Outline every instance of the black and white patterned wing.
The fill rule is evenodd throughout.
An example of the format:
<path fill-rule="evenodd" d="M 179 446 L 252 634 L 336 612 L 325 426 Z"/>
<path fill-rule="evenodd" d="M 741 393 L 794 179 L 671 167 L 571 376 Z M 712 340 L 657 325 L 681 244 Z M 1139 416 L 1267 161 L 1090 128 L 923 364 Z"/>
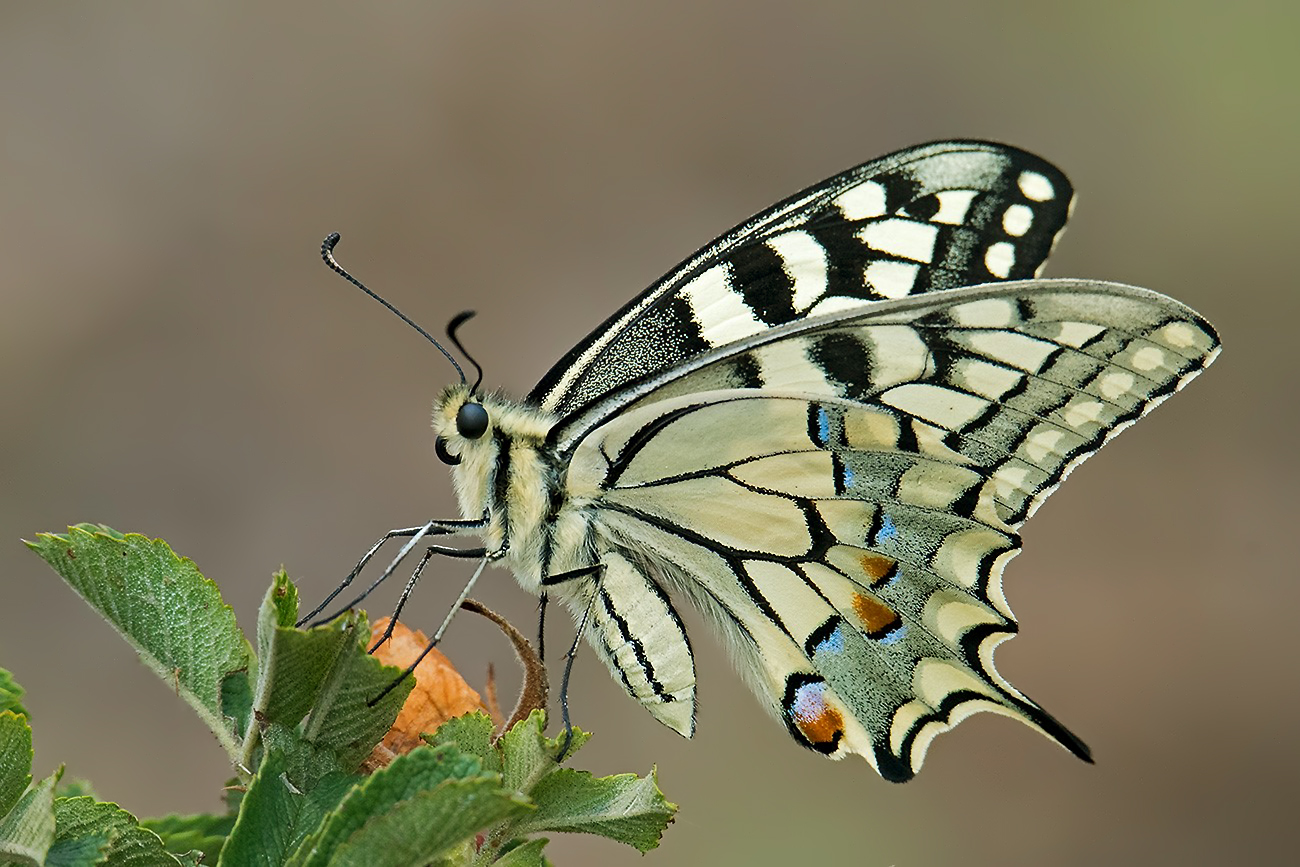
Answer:
<path fill-rule="evenodd" d="M 850 169 L 789 198 L 745 222 L 697 252 L 614 315 L 566 355 L 535 387 L 528 401 L 562 418 L 623 385 L 706 352 L 801 318 L 937 290 L 1036 275 L 1068 217 L 1073 192 L 1062 172 L 1034 155 L 997 143 L 962 141 L 920 145 Z"/>
<path fill-rule="evenodd" d="M 933 737 L 975 711 L 990 710 L 1019 718 L 1086 759 L 1087 747 L 996 672 L 992 650 L 1017 630 L 1001 588 L 1001 571 L 1021 546 L 1016 529 L 1074 466 L 1201 371 L 1216 355 L 1219 341 L 1210 325 L 1182 304 L 1147 290 L 1098 282 L 1034 280 L 975 287 L 898 300 L 794 323 L 699 357 L 664 375 L 568 446 L 568 495 L 595 510 L 601 555 L 635 559 L 639 576 L 692 598 L 719 625 L 753 689 L 799 743 L 834 757 L 861 753 L 887 779 L 906 780 L 916 772 Z M 649 643 L 644 658 L 689 679 L 678 640 Z M 610 616 L 639 607 L 646 593 L 606 589 Z M 642 702 L 673 701 L 644 687 L 638 661 L 627 653 L 623 682 L 633 673 Z M 730 386 L 737 364 L 761 372 L 762 388 Z M 665 594 L 654 594 L 658 612 L 646 621 L 678 620 Z"/>

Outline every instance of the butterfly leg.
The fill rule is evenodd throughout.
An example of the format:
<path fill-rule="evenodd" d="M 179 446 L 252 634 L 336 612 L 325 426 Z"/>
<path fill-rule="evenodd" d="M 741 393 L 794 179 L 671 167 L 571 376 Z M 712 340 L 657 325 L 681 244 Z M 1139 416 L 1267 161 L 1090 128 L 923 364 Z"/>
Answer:
<path fill-rule="evenodd" d="M 390 638 L 401 612 L 412 593 L 429 560 L 436 554 L 457 558 L 475 558 L 486 557 L 488 552 L 483 548 L 458 549 L 435 545 L 431 545 L 427 549 L 405 585 L 383 634 L 371 647 L 368 652 L 372 654 Z M 354 607 L 366 594 L 351 603 L 348 608 Z"/>
<path fill-rule="evenodd" d="M 400 676 L 395 679 L 377 695 L 368 701 L 367 705 L 372 707 L 410 675 L 430 651 L 440 642 L 455 614 L 459 611 L 487 564 L 492 558 L 490 554 L 481 554 L 482 558 L 476 569 L 464 586 L 457 599 L 446 615 L 440 626 L 420 654 L 406 669 Z M 434 552 L 430 551 L 423 558 L 412 578 L 411 585 L 418 579 L 418 575 Z"/>
<path fill-rule="evenodd" d="M 565 656 L 565 665 L 561 683 L 560 702 L 565 735 L 563 743 L 556 757 L 556 762 L 562 762 L 566 756 L 571 745 L 573 732 L 568 705 L 568 688 L 573 665 L 581 639 L 585 632 L 593 608 L 600 593 L 601 582 L 606 568 L 603 563 L 549 576 L 543 579 L 543 586 L 551 586 L 595 574 L 596 580 L 593 586 L 590 599 L 578 624 L 574 639 Z"/>
<path fill-rule="evenodd" d="M 301 627 L 309 623 L 313 627 L 332 620 L 342 611 L 328 617 L 312 620 L 345 589 L 351 584 L 384 543 L 394 538 L 411 537 L 399 552 L 397 556 L 377 579 L 360 595 L 342 610 L 349 610 L 358 603 L 390 576 L 420 540 L 427 535 L 458 534 L 482 529 L 486 524 L 486 517 L 475 521 L 457 520 L 432 520 L 421 526 L 391 530 L 382 537 L 372 546 L 348 575 L 327 597 L 310 612 L 298 620 L 296 626 Z"/>

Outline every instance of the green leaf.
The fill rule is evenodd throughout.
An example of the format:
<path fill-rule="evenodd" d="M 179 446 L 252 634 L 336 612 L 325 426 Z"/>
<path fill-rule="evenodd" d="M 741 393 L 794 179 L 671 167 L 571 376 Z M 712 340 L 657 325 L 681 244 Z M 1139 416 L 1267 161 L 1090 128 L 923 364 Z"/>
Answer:
<path fill-rule="evenodd" d="M 503 773 L 503 785 L 508 789 L 528 794 L 540 779 L 558 767 L 556 759 L 563 741 L 563 735 L 553 739 L 546 738 L 543 733 L 546 717 L 543 711 L 535 710 L 526 718 L 515 725 L 500 738 L 498 748 L 502 751 Z M 568 753 L 569 757 L 590 739 L 590 735 L 574 727 Z"/>
<path fill-rule="evenodd" d="M 168 851 L 175 853 L 198 851 L 202 853 L 206 864 L 213 865 L 217 863 L 221 848 L 234 825 L 235 815 L 202 814 L 182 815 L 171 814 L 167 816 L 142 820 L 140 825 L 158 835 Z"/>
<path fill-rule="evenodd" d="M 473 756 L 479 759 L 484 769 L 489 771 L 501 772 L 501 758 L 499 752 L 493 747 L 492 740 L 494 725 L 490 717 L 481 711 L 476 711 L 446 720 L 433 732 L 423 736 L 426 742 L 434 746 L 449 744 L 461 753 Z"/>
<path fill-rule="evenodd" d="M 262 728 L 274 724 L 294 727 L 311 709 L 326 676 L 336 666 L 339 656 L 355 650 L 356 639 L 339 622 L 307 631 L 294 628 L 297 611 L 297 589 L 282 570 L 277 572 L 259 610 L 257 634 L 258 658 L 256 668 L 256 687 L 250 703 Z M 255 730 L 245 741 L 241 762 L 246 766 L 252 765 L 259 733 Z"/>
<path fill-rule="evenodd" d="M 311 708 L 323 681 L 340 653 L 346 652 L 348 642 L 355 643 L 355 638 L 336 626 L 328 625 L 305 631 L 293 628 L 297 610 L 297 590 L 284 573 L 278 572 L 262 604 L 258 619 L 258 670 L 253 704 L 261 720 L 295 726 Z"/>
<path fill-rule="evenodd" d="M 10 812 L 32 781 L 31 771 L 33 755 L 32 733 L 25 717 L 10 710 L 0 711 L 0 817 Z"/>
<path fill-rule="evenodd" d="M 455 846 L 469 846 L 477 832 L 495 823 L 529 810 L 529 805 L 525 799 L 502 790 L 498 779 L 494 775 L 475 779 L 449 780 L 430 791 L 421 791 L 375 815 L 334 850 L 328 867 L 406 867 L 413 864 L 424 864 L 445 854 Z"/>
<path fill-rule="evenodd" d="M 408 677 L 389 690 L 402 672 L 399 668 L 384 665 L 366 652 L 370 631 L 364 613 L 350 612 L 323 629 L 339 629 L 341 633 L 311 709 L 302 727 L 304 741 L 335 751 L 344 769 L 354 770 L 389 729 L 414 685 L 413 678 Z M 383 692 L 383 697 L 369 706 Z"/>
<path fill-rule="evenodd" d="M 542 854 L 542 850 L 548 841 L 547 838 L 536 838 L 511 849 L 493 863 L 493 867 L 546 867 L 550 864 Z"/>
<path fill-rule="evenodd" d="M 52 774 L 27 790 L 19 799 L 11 811 L 0 820 L 0 863 L 10 863 L 24 865 L 43 865 L 55 837 L 54 787 L 62 770 Z"/>
<path fill-rule="evenodd" d="M 541 779 L 529 793 L 538 809 L 514 824 L 510 829 L 516 836 L 541 831 L 567 831 L 599 834 L 624 843 L 645 852 L 656 847 L 664 830 L 673 820 L 677 807 L 665 799 L 658 786 L 655 772 L 643 778 L 628 774 L 597 778 L 585 771 L 560 768 Z"/>
<path fill-rule="evenodd" d="M 48 867 L 89 867 L 100 864 L 109 864 L 115 867 L 172 867 L 194 863 L 194 859 L 169 853 L 158 835 L 140 825 L 132 814 L 113 803 L 99 802 L 90 797 L 55 798 L 53 811 L 56 822 L 55 841 L 45 862 Z"/>
<path fill-rule="evenodd" d="M 30 715 L 20 702 L 24 691 L 7 670 L 0 668 L 0 711 L 10 711 L 30 717 Z"/>
<path fill-rule="evenodd" d="M 240 744 L 221 704 L 226 681 L 234 672 L 248 669 L 250 650 L 236 623 L 232 609 L 223 603 L 216 585 L 200 573 L 192 561 L 178 556 L 161 540 L 150 540 L 138 534 L 122 534 L 107 527 L 84 524 L 69 528 L 68 534 L 38 534 L 38 541 L 27 543 L 132 644 L 144 662 L 195 709 L 233 760 L 240 756 Z"/>
<path fill-rule="evenodd" d="M 390 764 L 374 773 L 352 791 L 326 819 L 319 832 L 303 844 L 290 863 L 311 867 L 333 866 L 335 850 L 380 816 L 392 813 L 403 804 L 429 792 L 450 781 L 487 781 L 491 790 L 500 792 L 499 777 L 484 773 L 478 758 L 460 753 L 448 744 L 437 747 L 422 747 L 395 758 Z M 478 830 L 483 826 L 477 823 L 466 835 Z M 425 860 L 431 860 L 438 853 L 432 852 Z"/>
<path fill-rule="evenodd" d="M 354 785 L 356 778 L 334 771 L 314 781 L 310 789 L 304 790 L 290 781 L 289 761 L 281 751 L 270 749 L 240 802 L 239 812 L 221 853 L 218 864 L 239 867 L 247 865 L 282 865 L 289 854 L 310 834 L 317 830 L 322 820 Z"/>

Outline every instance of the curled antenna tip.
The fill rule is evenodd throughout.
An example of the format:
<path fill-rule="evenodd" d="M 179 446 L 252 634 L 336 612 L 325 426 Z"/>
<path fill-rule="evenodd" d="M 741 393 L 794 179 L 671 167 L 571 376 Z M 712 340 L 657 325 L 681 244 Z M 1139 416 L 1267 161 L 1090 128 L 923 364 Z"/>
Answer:
<path fill-rule="evenodd" d="M 341 238 L 340 233 L 334 232 L 326 236 L 321 247 L 322 258 L 327 266 L 372 298 L 380 303 L 433 344 L 449 361 L 459 376 L 462 383 L 467 381 L 464 371 L 454 357 L 430 334 L 389 302 L 368 288 L 339 265 L 333 255 L 333 250 Z"/>
<path fill-rule="evenodd" d="M 477 361 L 465 348 L 458 338 L 456 333 L 460 326 L 476 315 L 475 311 L 469 310 L 458 314 L 449 321 L 446 331 L 448 337 L 453 344 L 475 369 L 478 375 L 470 390 L 472 394 L 476 392 L 483 379 L 483 369 Z"/>

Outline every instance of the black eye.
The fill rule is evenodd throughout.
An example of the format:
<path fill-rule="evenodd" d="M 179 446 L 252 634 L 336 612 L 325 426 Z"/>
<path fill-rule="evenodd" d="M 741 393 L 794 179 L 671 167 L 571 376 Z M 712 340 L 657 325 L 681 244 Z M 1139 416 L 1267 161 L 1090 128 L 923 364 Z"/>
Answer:
<path fill-rule="evenodd" d="M 458 465 L 461 461 L 460 456 L 454 455 L 447 450 L 445 437 L 439 436 L 435 440 L 435 451 L 439 459 L 446 464 L 451 465 Z"/>
<path fill-rule="evenodd" d="M 462 405 L 458 411 L 456 422 L 457 431 L 463 437 L 470 439 L 478 439 L 486 432 L 489 420 L 487 411 L 481 404 L 470 402 Z"/>

